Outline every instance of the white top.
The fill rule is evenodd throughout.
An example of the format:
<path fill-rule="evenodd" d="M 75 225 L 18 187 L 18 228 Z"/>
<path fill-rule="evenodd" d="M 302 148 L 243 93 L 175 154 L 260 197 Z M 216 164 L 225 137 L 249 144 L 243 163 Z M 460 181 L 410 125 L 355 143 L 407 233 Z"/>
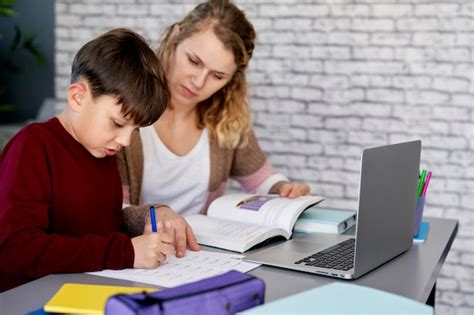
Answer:
<path fill-rule="evenodd" d="M 210 149 L 207 129 L 204 129 L 198 142 L 192 150 L 187 154 L 183 156 L 179 156 L 170 151 L 164 144 L 159 137 L 153 126 L 140 128 L 140 134 L 143 145 L 144 157 L 144 173 L 140 198 L 140 204 L 148 204 L 159 203 L 168 205 L 175 211 L 183 215 L 197 214 L 204 206 L 207 198 L 210 172 Z"/>

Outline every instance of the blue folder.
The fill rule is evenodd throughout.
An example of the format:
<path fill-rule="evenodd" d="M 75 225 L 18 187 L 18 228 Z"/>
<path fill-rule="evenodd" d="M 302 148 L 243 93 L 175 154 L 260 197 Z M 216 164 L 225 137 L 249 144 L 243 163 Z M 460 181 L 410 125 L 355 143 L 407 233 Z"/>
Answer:
<path fill-rule="evenodd" d="M 34 310 L 28 313 L 25 314 L 28 315 L 47 315 L 60 314 L 58 313 L 54 313 L 46 312 L 43 308 L 42 306 L 41 308 Z"/>
<path fill-rule="evenodd" d="M 239 314 L 349 314 L 393 314 L 434 315 L 434 308 L 411 299 L 383 291 L 363 286 L 352 284 L 335 282 L 330 284 L 319 287 L 280 299 L 248 310 Z"/>

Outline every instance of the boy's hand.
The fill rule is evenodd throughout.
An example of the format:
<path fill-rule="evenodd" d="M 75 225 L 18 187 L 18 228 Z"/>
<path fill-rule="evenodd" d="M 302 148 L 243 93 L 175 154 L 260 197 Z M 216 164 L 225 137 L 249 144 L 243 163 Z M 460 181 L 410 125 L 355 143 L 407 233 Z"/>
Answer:
<path fill-rule="evenodd" d="M 183 257 L 187 246 L 187 244 L 192 251 L 199 251 L 200 247 L 197 243 L 195 236 L 192 229 L 183 217 L 168 207 L 164 206 L 161 206 L 155 209 L 158 231 L 166 232 L 174 237 L 174 241 L 173 243 L 176 249 L 176 257 Z M 148 216 L 146 221 L 144 234 L 151 233 L 152 231 L 150 217 Z"/>
<path fill-rule="evenodd" d="M 131 239 L 135 254 L 134 263 L 134 268 L 143 268 L 152 269 L 157 267 L 166 260 L 166 255 L 174 254 L 175 250 L 174 246 L 172 245 L 173 237 L 169 234 L 158 232 L 160 233 L 152 233 L 135 237 Z"/>
<path fill-rule="evenodd" d="M 280 197 L 282 197 L 295 198 L 300 196 L 309 195 L 310 193 L 310 186 L 306 183 L 284 183 L 280 188 L 279 193 Z"/>

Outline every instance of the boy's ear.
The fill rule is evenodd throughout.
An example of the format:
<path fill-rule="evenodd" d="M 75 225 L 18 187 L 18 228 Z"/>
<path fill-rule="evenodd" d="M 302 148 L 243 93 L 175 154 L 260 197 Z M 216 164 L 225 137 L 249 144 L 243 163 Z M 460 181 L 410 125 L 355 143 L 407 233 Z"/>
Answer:
<path fill-rule="evenodd" d="M 72 110 L 77 112 L 81 111 L 82 107 L 87 91 L 84 85 L 80 83 L 73 83 L 69 85 L 68 94 L 68 103 Z"/>

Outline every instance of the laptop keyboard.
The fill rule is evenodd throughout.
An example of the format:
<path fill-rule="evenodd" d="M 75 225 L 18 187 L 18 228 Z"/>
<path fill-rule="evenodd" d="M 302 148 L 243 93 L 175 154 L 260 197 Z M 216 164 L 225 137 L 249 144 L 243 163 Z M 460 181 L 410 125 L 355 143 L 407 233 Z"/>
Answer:
<path fill-rule="evenodd" d="M 309 256 L 295 262 L 295 264 L 299 264 L 303 263 L 308 266 L 327 268 L 331 269 L 347 271 L 353 267 L 355 239 L 353 238 L 344 241 L 339 243 L 333 246 Z"/>

